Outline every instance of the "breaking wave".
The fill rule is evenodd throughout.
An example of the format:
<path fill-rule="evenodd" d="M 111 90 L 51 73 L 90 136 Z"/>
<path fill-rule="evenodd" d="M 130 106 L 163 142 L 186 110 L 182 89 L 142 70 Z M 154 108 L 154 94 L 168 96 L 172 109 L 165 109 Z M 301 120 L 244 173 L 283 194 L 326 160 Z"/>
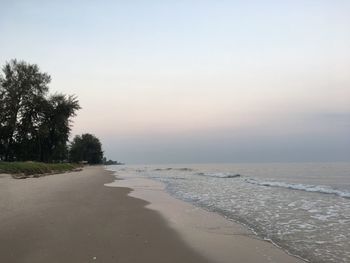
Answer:
<path fill-rule="evenodd" d="M 297 184 L 288 183 L 275 181 L 261 181 L 253 179 L 246 179 L 245 181 L 248 183 L 258 185 L 270 187 L 279 187 L 284 188 L 309 192 L 313 192 L 327 194 L 332 194 L 337 195 L 344 198 L 350 198 L 350 192 L 338 190 L 339 189 L 334 189 L 326 186 L 320 185 Z"/>
<path fill-rule="evenodd" d="M 211 177 L 222 178 L 236 178 L 241 176 L 240 174 L 228 173 L 219 173 L 221 172 L 213 173 L 204 173 L 200 172 L 202 173 L 196 173 L 196 175 L 203 176 Z"/>
<path fill-rule="evenodd" d="M 193 169 L 189 168 L 156 168 L 158 169 L 154 169 L 154 171 L 173 171 L 171 170 L 176 171 L 193 171 Z"/>

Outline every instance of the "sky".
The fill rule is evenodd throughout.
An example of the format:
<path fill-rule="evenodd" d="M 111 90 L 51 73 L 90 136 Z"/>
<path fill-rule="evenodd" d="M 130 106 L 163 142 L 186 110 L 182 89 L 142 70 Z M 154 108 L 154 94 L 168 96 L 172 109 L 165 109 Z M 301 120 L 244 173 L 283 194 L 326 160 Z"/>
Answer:
<path fill-rule="evenodd" d="M 74 119 L 72 134 L 93 133 L 102 141 L 105 155 L 109 158 L 130 163 L 272 162 L 299 162 L 350 161 L 350 2 L 334 0 L 254 1 L 195 0 L 151 1 L 73 1 L 8 1 L 0 0 L 0 65 L 14 58 L 37 64 L 52 77 L 50 91 L 77 95 L 82 108 Z"/>

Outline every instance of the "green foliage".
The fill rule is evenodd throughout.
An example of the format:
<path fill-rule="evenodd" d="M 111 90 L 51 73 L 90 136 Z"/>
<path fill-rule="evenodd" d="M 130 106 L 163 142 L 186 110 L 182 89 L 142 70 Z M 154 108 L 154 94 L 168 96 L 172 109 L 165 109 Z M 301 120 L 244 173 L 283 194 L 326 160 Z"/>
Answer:
<path fill-rule="evenodd" d="M 0 74 L 0 160 L 13 161 L 23 161 L 28 160 L 50 162 L 63 160 L 67 159 L 67 142 L 71 129 L 70 124 L 70 120 L 80 108 L 78 101 L 75 96 L 69 96 L 61 94 L 48 95 L 48 85 L 52 78 L 46 73 L 41 73 L 38 66 L 26 63 L 22 61 L 12 60 L 2 68 L 3 74 Z"/>
<path fill-rule="evenodd" d="M 59 163 L 51 164 L 36 162 L 0 162 L 0 173 L 7 173 L 16 175 L 17 174 L 23 174 L 27 176 L 30 175 L 37 175 L 51 173 L 70 171 L 75 169 L 79 167 L 75 164 L 65 163 Z"/>
<path fill-rule="evenodd" d="M 101 144 L 98 138 L 93 135 L 89 134 L 83 134 L 80 136 L 75 136 L 71 144 L 69 154 L 69 160 L 72 162 L 78 163 L 83 161 L 87 161 L 90 164 L 101 164 L 103 159 L 103 153 Z"/>
<path fill-rule="evenodd" d="M 103 164 L 106 165 L 124 165 L 124 163 L 116 161 L 111 160 L 110 158 L 108 161 L 106 157 L 104 157 L 102 161 Z"/>

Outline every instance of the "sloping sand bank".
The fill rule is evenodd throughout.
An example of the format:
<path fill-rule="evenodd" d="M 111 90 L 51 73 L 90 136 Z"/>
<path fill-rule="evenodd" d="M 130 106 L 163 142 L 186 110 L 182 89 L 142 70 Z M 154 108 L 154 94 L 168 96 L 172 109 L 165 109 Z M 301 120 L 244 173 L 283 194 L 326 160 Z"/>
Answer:
<path fill-rule="evenodd" d="M 145 208 L 148 202 L 128 196 L 130 189 L 107 187 L 103 185 L 113 181 L 114 177 L 102 167 L 89 167 L 80 172 L 62 174 L 39 178 L 33 178 L 17 180 L 5 175 L 0 175 L 0 262 L 9 263 L 84 263 L 88 262 L 119 263 L 128 262 L 132 263 L 143 262 L 158 263 L 173 262 L 208 262 L 204 257 L 199 255 L 186 245 L 175 231 L 169 227 L 163 218 L 156 212 Z"/>

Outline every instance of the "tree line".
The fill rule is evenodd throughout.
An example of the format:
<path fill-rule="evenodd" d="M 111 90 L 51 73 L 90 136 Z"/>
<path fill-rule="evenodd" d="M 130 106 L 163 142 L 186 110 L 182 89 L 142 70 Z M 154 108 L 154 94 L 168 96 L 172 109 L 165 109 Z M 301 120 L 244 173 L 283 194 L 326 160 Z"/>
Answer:
<path fill-rule="evenodd" d="M 101 163 L 103 157 L 102 146 L 98 139 L 94 136 L 90 134 L 85 134 L 74 138 L 72 144 L 68 146 L 68 141 L 71 130 L 71 125 L 72 119 L 81 108 L 78 100 L 76 96 L 57 93 L 53 94 L 49 94 L 49 84 L 52 78 L 49 74 L 41 72 L 39 68 L 36 64 L 30 64 L 23 61 L 18 61 L 14 59 L 4 65 L 0 74 L 0 160 L 7 161 L 22 161 L 59 162 L 70 160 L 76 162 L 85 160 L 91 163 Z"/>

